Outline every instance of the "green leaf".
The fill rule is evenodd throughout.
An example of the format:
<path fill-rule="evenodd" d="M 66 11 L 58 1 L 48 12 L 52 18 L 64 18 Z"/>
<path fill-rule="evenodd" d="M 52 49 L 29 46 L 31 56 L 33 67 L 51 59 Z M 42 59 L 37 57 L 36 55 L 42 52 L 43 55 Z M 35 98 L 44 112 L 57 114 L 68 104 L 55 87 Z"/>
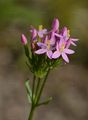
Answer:
<path fill-rule="evenodd" d="M 25 85 L 27 93 L 29 103 L 32 103 L 32 94 L 31 87 L 30 86 L 28 78 L 25 82 Z"/>
<path fill-rule="evenodd" d="M 47 100 L 41 103 L 40 103 L 37 105 L 38 107 L 42 105 L 45 105 L 49 104 L 49 103 L 52 99 L 52 97 L 49 97 Z"/>

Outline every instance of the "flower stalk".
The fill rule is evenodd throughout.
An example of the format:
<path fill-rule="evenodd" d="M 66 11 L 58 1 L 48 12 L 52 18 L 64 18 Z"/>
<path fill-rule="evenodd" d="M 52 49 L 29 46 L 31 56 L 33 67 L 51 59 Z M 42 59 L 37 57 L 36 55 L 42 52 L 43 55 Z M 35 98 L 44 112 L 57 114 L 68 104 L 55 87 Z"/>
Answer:
<path fill-rule="evenodd" d="M 40 103 L 39 103 L 41 96 L 42 93 L 46 82 L 47 78 L 49 74 L 49 69 L 44 79 L 43 78 L 43 82 L 42 79 L 38 78 L 38 80 L 35 75 L 33 78 L 33 82 L 32 89 L 32 100 L 31 98 L 32 103 L 30 112 L 28 120 L 32 120 L 35 109 L 36 108 L 42 105 L 44 105 L 48 104 L 51 100 L 52 99 L 48 99 L 47 101 Z M 36 78 L 38 81 L 37 82 L 37 87 L 35 83 Z M 41 84 L 41 82 L 42 82 L 42 83 Z M 39 90 L 39 88 L 40 88 L 40 89 Z"/>

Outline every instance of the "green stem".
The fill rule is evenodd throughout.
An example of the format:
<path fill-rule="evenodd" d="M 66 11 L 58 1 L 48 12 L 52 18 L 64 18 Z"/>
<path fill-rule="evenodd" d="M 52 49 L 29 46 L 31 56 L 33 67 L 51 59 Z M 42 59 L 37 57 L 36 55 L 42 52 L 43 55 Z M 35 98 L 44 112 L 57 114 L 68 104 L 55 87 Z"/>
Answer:
<path fill-rule="evenodd" d="M 35 96 L 36 97 L 35 100 L 35 104 L 37 99 L 37 98 L 40 87 L 40 80 L 42 79 L 38 78 L 38 82 L 37 83 Z"/>
<path fill-rule="evenodd" d="M 35 74 L 33 78 L 32 90 L 32 104 L 34 104 L 34 99 L 33 96 L 34 98 L 34 94 L 35 84 L 35 78 L 36 80 Z"/>
<path fill-rule="evenodd" d="M 34 96 L 35 88 L 35 84 L 36 76 L 34 74 L 33 78 L 32 89 L 32 103 L 30 113 L 28 119 L 28 120 L 32 120 L 35 107 L 34 102 Z"/>
<path fill-rule="evenodd" d="M 32 105 L 31 109 L 28 120 L 32 120 L 34 111 L 35 107 L 34 109 Z"/>
<path fill-rule="evenodd" d="M 38 95 L 36 104 L 38 104 L 39 101 L 44 87 L 49 73 L 50 69 L 47 71 L 47 73 L 44 79 L 42 84 Z"/>

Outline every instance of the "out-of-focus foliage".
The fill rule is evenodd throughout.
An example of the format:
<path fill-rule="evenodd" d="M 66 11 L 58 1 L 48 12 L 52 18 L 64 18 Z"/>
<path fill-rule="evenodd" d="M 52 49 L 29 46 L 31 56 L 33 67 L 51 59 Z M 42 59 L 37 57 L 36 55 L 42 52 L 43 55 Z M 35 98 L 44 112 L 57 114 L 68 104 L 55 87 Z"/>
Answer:
<path fill-rule="evenodd" d="M 37 24 L 41 23 L 41 15 L 40 11 L 36 10 L 37 9 L 32 9 L 32 7 L 30 7 L 32 5 L 28 4 L 31 5 L 28 7 L 27 8 L 24 4 L 24 6 L 20 4 L 14 0 L 1 0 L 0 3 L 0 43 L 1 47 L 3 44 L 4 46 L 8 44 L 8 45 L 12 45 L 10 47 L 13 45 L 14 47 L 14 43 L 18 44 L 17 43 L 18 38 L 20 42 L 20 38 L 19 38 L 22 31 L 26 31 L 27 27 L 29 30 L 29 28 L 31 24 L 35 25 L 39 25 Z"/>

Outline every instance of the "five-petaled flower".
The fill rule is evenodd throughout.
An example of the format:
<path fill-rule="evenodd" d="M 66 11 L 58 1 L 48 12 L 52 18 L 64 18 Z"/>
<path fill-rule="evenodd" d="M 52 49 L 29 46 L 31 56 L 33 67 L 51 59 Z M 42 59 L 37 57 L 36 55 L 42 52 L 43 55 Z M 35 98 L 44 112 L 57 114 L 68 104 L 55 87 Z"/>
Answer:
<path fill-rule="evenodd" d="M 55 59 L 60 57 L 61 55 L 62 57 L 68 64 L 69 60 L 67 54 L 73 54 L 75 52 L 73 50 L 66 48 L 66 42 L 63 40 L 61 38 L 59 44 L 57 41 L 56 47 L 56 51 L 53 53 L 52 58 L 54 58 Z"/>
<path fill-rule="evenodd" d="M 44 41 L 44 43 L 40 42 L 37 43 L 37 45 L 41 48 L 34 52 L 37 54 L 42 54 L 46 53 L 47 56 L 51 59 L 52 59 L 52 55 L 53 53 L 52 52 L 53 48 L 53 44 L 51 40 L 48 39 L 48 37 L 47 35 Z"/>

